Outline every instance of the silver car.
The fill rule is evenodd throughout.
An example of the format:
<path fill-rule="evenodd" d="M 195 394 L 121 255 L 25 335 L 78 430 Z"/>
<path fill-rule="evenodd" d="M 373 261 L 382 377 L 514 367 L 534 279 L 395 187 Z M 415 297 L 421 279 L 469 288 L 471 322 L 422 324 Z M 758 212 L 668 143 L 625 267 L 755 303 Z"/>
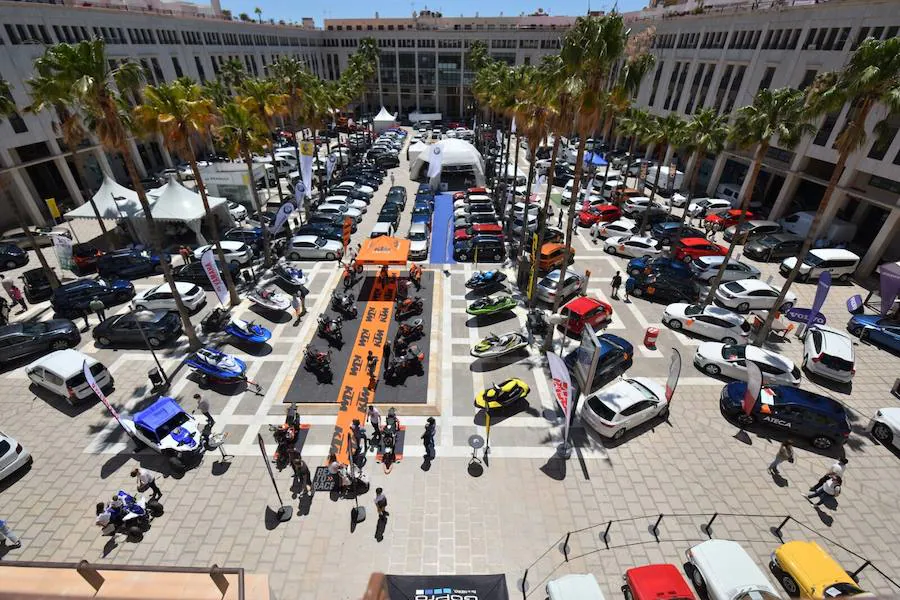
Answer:
<path fill-rule="evenodd" d="M 539 280 L 536 286 L 536 295 L 538 300 L 551 304 L 554 302 L 558 293 L 565 299 L 579 292 L 583 292 L 587 284 L 587 280 L 585 276 L 572 269 L 566 270 L 566 277 L 562 285 L 559 285 L 560 273 L 560 269 L 555 269 Z"/>
<path fill-rule="evenodd" d="M 50 228 L 44 227 L 31 227 L 29 229 L 34 239 L 34 243 L 39 247 L 53 246 L 53 239 L 56 235 L 71 239 L 71 233 L 66 229 L 59 227 Z M 0 243 L 6 243 L 13 244 L 24 250 L 33 249 L 34 246 L 23 228 L 15 228 L 5 231 L 0 237 Z"/>
<path fill-rule="evenodd" d="M 333 260 L 340 259 L 343 254 L 343 246 L 339 242 L 332 240 L 328 240 L 321 236 L 304 235 L 291 238 L 285 253 L 291 261 L 296 261 L 304 259 L 318 259 Z"/>

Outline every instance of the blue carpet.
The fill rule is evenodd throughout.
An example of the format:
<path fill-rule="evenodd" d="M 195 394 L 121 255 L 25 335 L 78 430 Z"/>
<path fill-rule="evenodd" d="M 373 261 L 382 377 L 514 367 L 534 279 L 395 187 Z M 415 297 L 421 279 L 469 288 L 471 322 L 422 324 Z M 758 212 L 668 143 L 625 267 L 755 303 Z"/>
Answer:
<path fill-rule="evenodd" d="M 437 194 L 435 198 L 435 205 L 432 222 L 431 241 L 431 255 L 430 262 L 436 264 L 455 264 L 453 257 L 453 200 L 451 194 Z"/>

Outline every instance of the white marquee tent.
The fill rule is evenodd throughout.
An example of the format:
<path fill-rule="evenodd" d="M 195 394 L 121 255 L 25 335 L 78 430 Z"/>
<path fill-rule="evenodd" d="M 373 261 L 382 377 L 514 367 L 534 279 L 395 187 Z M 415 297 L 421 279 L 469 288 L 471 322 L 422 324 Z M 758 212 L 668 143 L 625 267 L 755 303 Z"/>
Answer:
<path fill-rule="evenodd" d="M 106 175 L 100 187 L 93 197 L 94 202 L 101 217 L 107 219 L 119 219 L 133 216 L 141 211 L 137 193 L 134 191 L 119 184 Z M 90 203 L 86 203 L 68 212 L 64 216 L 68 219 L 82 218 L 95 220 L 96 216 Z"/>
<path fill-rule="evenodd" d="M 421 153 L 426 152 L 428 148 L 428 144 L 420 140 L 410 145 L 407 150 L 407 157 L 411 164 Z"/>
<path fill-rule="evenodd" d="M 181 223 L 194 233 L 199 244 L 203 245 L 208 243 L 201 231 L 202 220 L 205 216 L 205 211 L 200 194 L 186 188 L 172 175 L 167 183 L 161 187 L 151 190 L 148 194 L 151 205 L 151 214 L 156 221 L 165 226 Z M 227 209 L 227 199 L 219 197 L 207 196 L 211 213 L 219 218 L 221 228 L 232 225 L 233 221 Z M 143 211 L 135 215 L 135 219 L 144 223 Z"/>
<path fill-rule="evenodd" d="M 478 186 L 485 186 L 484 163 L 483 157 L 471 143 L 460 139 L 449 138 L 439 141 L 436 145 L 440 148 L 442 156 L 442 168 L 441 177 L 446 183 L 448 176 L 452 175 L 465 177 L 471 175 L 474 179 L 474 184 Z M 431 153 L 423 150 L 413 159 L 411 155 L 410 178 L 416 180 L 426 175 L 428 168 L 428 159 Z M 430 145 L 423 149 L 430 149 Z"/>
<path fill-rule="evenodd" d="M 388 112 L 386 108 L 382 106 L 380 111 L 373 119 L 374 132 L 379 133 L 397 125 L 396 116 Z"/>

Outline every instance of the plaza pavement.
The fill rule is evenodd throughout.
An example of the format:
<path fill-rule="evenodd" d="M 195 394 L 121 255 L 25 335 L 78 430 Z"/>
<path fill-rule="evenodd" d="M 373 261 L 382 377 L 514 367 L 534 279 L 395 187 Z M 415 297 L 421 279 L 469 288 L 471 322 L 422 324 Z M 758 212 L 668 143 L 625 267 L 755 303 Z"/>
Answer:
<path fill-rule="evenodd" d="M 779 444 L 758 435 L 742 436 L 718 414 L 717 401 L 723 382 L 698 372 L 690 362 L 699 341 L 659 326 L 663 305 L 612 301 L 615 315 L 609 330 L 636 344 L 633 373 L 665 381 L 671 347 L 681 350 L 684 366 L 668 422 L 654 422 L 616 442 L 605 442 L 576 423 L 572 433 L 578 449 L 567 463 L 553 457 L 562 435 L 549 389 L 546 368 L 537 351 L 489 364 L 473 364 L 468 348 L 490 331 L 500 333 L 525 326 L 521 306 L 510 319 L 472 328 L 463 284 L 475 267 L 435 265 L 433 328 L 425 337 L 431 356 L 429 395 L 426 406 L 400 408 L 401 422 L 409 427 L 404 459 L 388 475 L 370 454 L 368 469 L 373 487 L 384 486 L 391 516 L 383 527 L 375 520 L 372 491 L 359 499 L 369 507 L 369 519 L 353 528 L 349 517 L 353 502 L 317 493 L 311 501 L 292 497 L 289 470 L 275 474 L 283 498 L 296 508 L 292 521 L 275 526 L 270 510 L 278 505 L 255 439 L 260 432 L 274 451 L 268 427 L 284 421 L 282 394 L 341 274 L 338 266 L 326 262 L 302 265 L 311 279 L 308 315 L 300 322 L 270 322 L 243 304 L 235 311 L 273 328 L 271 352 L 255 356 L 234 350 L 248 361 L 250 377 L 262 384 L 263 392 L 202 390 L 235 458 L 223 463 L 217 453 L 207 455 L 200 466 L 179 477 L 169 473 L 160 458 L 147 450 L 136 454 L 98 402 L 73 409 L 28 385 L 22 362 L 4 370 L 0 410 L 0 429 L 18 439 L 35 457 L 32 468 L 0 484 L 0 514 L 24 541 L 19 551 L 0 547 L 0 560 L 90 561 L 149 565 L 234 566 L 269 575 L 274 598 L 359 598 L 370 573 L 506 573 L 512 597 L 527 567 L 529 597 L 542 598 L 544 580 L 569 572 L 593 572 L 609 597 L 616 597 L 625 569 L 650 562 L 683 563 L 685 548 L 707 537 L 698 526 L 718 511 L 712 534 L 740 540 L 762 566 L 779 542 L 770 531 L 788 514 L 797 520 L 783 527 L 784 540 L 811 537 L 801 523 L 859 553 L 896 580 L 900 575 L 898 504 L 894 483 L 900 473 L 898 455 L 870 439 L 863 428 L 876 409 L 896 404 L 889 391 L 900 371 L 898 357 L 863 343 L 856 345 L 857 372 L 851 391 L 831 389 L 804 376 L 803 386 L 837 397 L 850 408 L 854 432 L 845 448 L 849 463 L 837 509 L 816 510 L 800 495 L 834 460 L 800 449 L 795 463 L 781 466 L 786 481 L 776 482 L 765 471 Z M 94 504 L 120 489 L 134 489 L 128 471 L 137 464 L 159 472 L 165 510 L 141 543 L 112 543 L 93 526 Z M 468 437 L 486 433 L 471 402 L 475 392 L 513 375 L 532 386 L 528 409 L 492 425 L 490 461 L 479 476 L 470 475 Z M 151 356 L 143 350 L 97 349 L 86 332 L 80 349 L 106 363 L 117 381 L 110 400 L 123 411 L 146 405 Z M 592 271 L 588 292 L 608 302 L 609 279 L 627 260 L 608 256 L 578 231 L 576 269 Z M 312 467 L 325 459 L 337 411 L 329 397 L 322 405 L 301 408 L 303 422 L 312 425 L 303 451 Z M 182 347 L 160 353 L 173 380 L 171 391 L 190 411 L 198 387 L 181 364 Z M 822 312 L 839 329 L 849 317 L 843 303 L 852 293 L 866 293 L 853 285 L 835 285 Z M 426 466 L 419 437 L 428 414 L 438 416 L 437 460 Z M 599 536 L 604 527 L 571 535 L 568 564 L 558 546 L 565 533 L 612 521 L 608 551 Z M 885 595 L 898 592 L 870 567 L 861 573 L 862 586 Z M 385 180 L 352 243 L 370 230 L 390 182 Z M 790 336 L 778 350 L 800 363 L 802 342 Z M 656 351 L 640 346 L 647 325 L 662 329 Z M 846 568 L 855 570 L 863 561 L 824 541 Z M 795 284 L 799 307 L 811 305 L 815 285 Z M 404 160 L 394 177 L 414 195 Z M 776 264 L 758 266 L 779 285 Z M 138 290 L 158 283 L 159 277 L 135 281 Z M 664 513 L 656 540 L 648 528 Z M 216 302 L 213 295 L 195 322 Z M 398 232 L 408 229 L 408 209 Z"/>

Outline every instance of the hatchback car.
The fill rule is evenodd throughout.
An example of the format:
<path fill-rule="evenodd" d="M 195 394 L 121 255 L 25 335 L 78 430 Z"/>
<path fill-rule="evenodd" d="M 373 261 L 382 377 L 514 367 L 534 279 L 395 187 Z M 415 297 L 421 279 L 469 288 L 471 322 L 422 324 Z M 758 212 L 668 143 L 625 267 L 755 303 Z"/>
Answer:
<path fill-rule="evenodd" d="M 789 596 L 798 596 L 811 600 L 828 600 L 835 598 L 874 599 L 876 595 L 862 590 L 852 576 L 829 554 L 815 541 L 795 540 L 780 545 L 771 555 L 770 568 Z"/>
<path fill-rule="evenodd" d="M 714 301 L 721 306 L 734 309 L 742 313 L 752 309 L 772 309 L 781 291 L 766 283 L 756 279 L 744 279 L 725 283 L 718 288 L 715 293 Z M 797 296 L 789 290 L 781 307 L 774 307 L 781 312 L 785 312 L 795 305 Z"/>
<path fill-rule="evenodd" d="M 35 353 L 59 350 L 77 346 L 81 339 L 79 328 L 69 319 L 52 319 L 44 322 L 23 322 L 13 323 L 0 327 L 0 362 L 6 362 Z"/>
<path fill-rule="evenodd" d="M 342 244 L 336 241 L 327 239 L 321 236 L 317 237 L 311 236 L 295 236 L 289 242 L 286 248 L 285 253 L 291 261 L 297 261 L 305 259 L 323 260 L 339 260 L 343 255 L 343 248 Z"/>
<path fill-rule="evenodd" d="M 73 349 L 66 349 L 52 352 L 34 361 L 25 368 L 25 373 L 33 383 L 63 398 L 72 405 L 94 395 L 94 391 L 87 382 L 83 369 L 85 362 L 94 377 L 96 383 L 101 389 L 112 387 L 113 379 L 104 365 L 90 356 Z"/>
<path fill-rule="evenodd" d="M 466 240 L 476 235 L 491 235 L 503 238 L 503 229 L 501 225 L 496 223 L 482 223 L 456 228 L 454 232 L 454 241 Z"/>
<path fill-rule="evenodd" d="M 147 252 L 129 249 L 111 251 L 98 258 L 96 264 L 98 273 L 101 277 L 113 279 L 136 279 L 163 272 L 159 256 L 153 255 Z"/>
<path fill-rule="evenodd" d="M 106 253 L 90 243 L 84 243 L 82 244 L 77 244 L 73 246 L 72 259 L 75 266 L 75 272 L 78 274 L 84 274 L 96 271 L 98 262 L 100 258 Z"/>
<path fill-rule="evenodd" d="M 853 340 L 845 333 L 823 325 L 812 325 L 805 334 L 804 339 L 803 367 L 810 372 L 832 380 L 844 383 L 849 383 L 855 373 L 855 362 Z"/>
<path fill-rule="evenodd" d="M 307 223 L 295 230 L 294 235 L 301 235 L 320 236 L 332 240 L 343 242 L 343 233 L 340 227 L 322 223 Z"/>
<path fill-rule="evenodd" d="M 579 210 L 577 222 L 581 227 L 588 227 L 596 223 L 603 223 L 612 222 L 618 220 L 622 215 L 621 211 L 617 206 L 609 204 L 599 204 L 590 206 L 587 210 Z"/>
<path fill-rule="evenodd" d="M 206 290 L 212 290 L 212 285 L 206 272 L 203 266 L 198 260 L 189 264 L 180 266 L 173 269 L 173 279 L 176 281 L 182 281 L 196 284 Z M 229 264 L 228 267 L 230 271 L 233 282 L 239 274 L 239 267 Z M 224 279 L 224 272 L 221 265 L 216 261 L 220 277 Z"/>
<path fill-rule="evenodd" d="M 671 564 L 652 564 L 628 569 L 624 576 L 625 583 L 622 588 L 623 593 L 626 600 L 695 600 L 695 596 L 676 566 Z"/>
<path fill-rule="evenodd" d="M 798 255 L 803 243 L 803 238 L 792 234 L 784 233 L 779 233 L 762 237 L 748 242 L 744 247 L 743 254 L 747 257 L 756 260 L 768 262 Z"/>
<path fill-rule="evenodd" d="M 490 235 L 476 235 L 469 239 L 458 241 L 454 243 L 454 259 L 460 261 L 478 260 L 478 262 L 485 261 L 491 261 L 498 262 L 504 259 L 506 255 L 506 250 L 502 238 Z"/>
<path fill-rule="evenodd" d="M 900 352 L 900 322 L 874 315 L 856 315 L 851 318 L 847 326 L 848 331 L 853 335 L 859 337 L 861 341 L 865 341 L 891 350 L 895 352 Z"/>
<path fill-rule="evenodd" d="M 682 238 L 675 243 L 673 256 L 677 259 L 689 264 L 695 259 L 704 256 L 723 256 L 727 254 L 727 248 L 701 237 L 696 237 L 692 238 Z"/>
<path fill-rule="evenodd" d="M 27 465 L 33 460 L 30 454 L 18 441 L 0 431 L 0 481 L 1 481 Z"/>
<path fill-rule="evenodd" d="M 623 205 L 622 210 L 625 215 L 633 218 L 649 210 L 663 210 L 663 207 L 659 204 L 653 201 L 649 197 L 641 196 L 628 198 Z"/>
<path fill-rule="evenodd" d="M 669 271 L 651 270 L 650 273 L 642 273 L 636 276 L 629 276 L 625 283 L 625 287 L 628 294 L 635 297 L 663 303 L 678 302 L 695 302 L 699 297 L 700 290 L 695 282 L 675 274 Z"/>
<path fill-rule="evenodd" d="M 745 214 L 744 219 L 747 221 L 754 219 L 756 215 L 749 211 L 744 212 L 739 209 L 730 209 L 715 214 L 707 215 L 704 219 L 705 222 L 715 227 L 720 231 L 722 231 L 732 226 L 736 226 L 743 212 Z"/>
<path fill-rule="evenodd" d="M 6 243 L 13 244 L 24 250 L 34 249 L 31 239 L 34 239 L 34 243 L 39 247 L 47 247 L 53 245 L 53 238 L 56 236 L 62 236 L 71 239 L 71 233 L 66 229 L 62 227 L 30 227 L 29 230 L 33 238 L 29 237 L 24 229 L 20 228 L 16 228 L 8 230 L 0 234 L 0 243 Z"/>
<path fill-rule="evenodd" d="M 626 272 L 633 276 L 659 271 L 681 278 L 689 278 L 693 276 L 691 269 L 682 262 L 674 259 L 662 256 L 652 257 L 653 258 L 639 257 L 633 258 L 627 263 Z"/>
<path fill-rule="evenodd" d="M 886 407 L 876 411 L 875 415 L 871 419 L 867 427 L 867 429 L 876 440 L 885 445 L 893 445 L 895 449 L 900 449 L 900 407 Z"/>
<path fill-rule="evenodd" d="M 541 248 L 538 259 L 538 271 L 548 271 L 561 266 L 562 264 L 566 248 L 565 244 L 555 243 L 545 243 Z M 569 259 L 569 264 L 573 263 L 575 259 L 575 249 L 571 248 Z"/>
<path fill-rule="evenodd" d="M 142 291 L 134 296 L 133 303 L 138 310 L 160 310 L 173 311 L 177 310 L 174 296 L 169 284 L 165 283 Z M 179 281 L 175 281 L 175 287 L 185 307 L 192 312 L 201 308 L 206 302 L 206 294 L 200 287 L 195 284 Z"/>
<path fill-rule="evenodd" d="M 489 204 L 468 204 L 466 206 L 456 209 L 454 213 L 454 217 L 460 217 L 472 214 L 486 214 L 495 215 L 495 211 L 493 205 Z M 426 205 L 422 205 L 426 211 L 431 211 Z"/>
<path fill-rule="evenodd" d="M 702 198 L 694 201 L 689 204 L 687 210 L 688 216 L 692 218 L 704 218 L 709 215 L 726 211 L 731 209 L 731 202 L 723 199 L 709 198 Z"/>
<path fill-rule="evenodd" d="M 678 222 L 661 222 L 656 224 L 651 228 L 650 235 L 659 241 L 660 245 L 670 245 L 679 239 L 684 238 L 700 238 L 704 237 L 704 232 L 697 229 Z"/>
<path fill-rule="evenodd" d="M 409 260 L 423 260 L 427 259 L 429 250 L 429 235 L 427 227 L 424 223 L 417 223 L 411 225 L 407 235 L 410 242 L 409 255 Z"/>
<path fill-rule="evenodd" d="M 736 224 L 724 229 L 723 237 L 726 242 L 730 242 L 736 239 L 736 243 L 743 244 L 758 238 L 764 237 L 771 234 L 780 233 L 782 229 L 781 225 L 774 221 L 758 220 L 749 220 L 742 224 L 739 233 Z"/>
<path fill-rule="evenodd" d="M 558 294 L 564 299 L 568 298 L 577 293 L 583 292 L 588 280 L 583 274 L 571 269 L 567 269 L 565 278 L 561 286 L 559 284 L 561 273 L 559 267 L 550 272 L 538 281 L 535 287 L 535 293 L 537 300 L 552 304 L 555 300 Z"/>
<path fill-rule="evenodd" d="M 225 261 L 232 265 L 239 266 L 244 266 L 250 263 L 253 257 L 253 253 L 250 247 L 243 242 L 227 240 L 222 240 L 220 244 L 225 257 Z M 194 256 L 198 261 L 206 251 L 212 249 L 215 251 L 214 245 L 205 245 L 194 250 Z"/>
<path fill-rule="evenodd" d="M 57 314 L 64 315 L 74 314 L 74 311 L 83 310 L 88 310 L 90 302 L 95 298 L 101 300 L 107 308 L 130 300 L 134 295 L 134 287 L 131 282 L 123 280 L 115 280 L 108 284 L 103 280 L 95 280 L 83 279 L 61 285 L 55 290 L 51 299 L 51 305 Z"/>
<path fill-rule="evenodd" d="M 720 410 L 723 416 L 744 426 L 759 423 L 791 437 L 808 439 L 814 448 L 826 449 L 845 443 L 851 432 L 846 410 L 842 404 L 836 400 L 798 387 L 781 385 L 763 386 L 749 415 L 743 411 L 743 402 L 747 386 L 745 382 L 738 381 L 727 384 L 720 395 Z"/>
<path fill-rule="evenodd" d="M 130 312 L 108 318 L 94 328 L 92 333 L 95 341 L 99 346 L 112 348 L 126 346 L 143 346 L 147 344 L 154 348 L 158 348 L 179 337 L 182 333 L 182 325 L 178 314 L 165 310 Z"/>
<path fill-rule="evenodd" d="M 363 214 L 367 213 L 368 203 L 362 200 L 356 200 L 351 198 L 345 194 L 336 194 L 326 197 L 323 201 L 316 206 L 319 207 L 333 205 L 342 206 L 355 209 L 359 211 Z"/>
<path fill-rule="evenodd" d="M 632 344 L 623 338 L 607 333 L 596 336 L 599 348 L 599 356 L 592 383 L 592 389 L 586 391 L 582 390 L 583 393 L 591 393 L 607 382 L 631 368 L 633 361 L 634 349 Z M 573 374 L 581 351 L 577 349 L 567 355 L 564 359 L 564 363 Z"/>
<path fill-rule="evenodd" d="M 632 236 L 610 237 L 605 240 L 604 247 L 604 251 L 609 254 L 630 257 L 649 257 L 658 256 L 662 251 L 658 242 L 653 238 L 642 236 L 630 235 Z"/>
<path fill-rule="evenodd" d="M 691 263 L 690 267 L 697 279 L 705 284 L 709 284 L 717 274 L 724 260 L 725 256 L 703 256 L 695 258 Z M 730 259 L 723 273 L 721 281 L 724 282 L 746 279 L 758 279 L 760 276 L 760 271 L 751 265 L 734 259 Z"/>
<path fill-rule="evenodd" d="M 726 344 L 734 344 L 745 342 L 751 331 L 751 327 L 743 317 L 729 310 L 711 305 L 703 307 L 698 304 L 674 303 L 667 306 L 662 317 L 662 323 L 675 331 L 689 332 L 701 337 L 717 340 Z"/>
<path fill-rule="evenodd" d="M 23 282 L 22 286 L 26 300 L 31 303 L 35 303 L 46 300 L 52 297 L 54 291 L 42 268 L 25 270 L 19 277 Z"/>
<path fill-rule="evenodd" d="M 601 436 L 614 439 L 621 439 L 626 432 L 656 417 L 666 418 L 668 414 L 668 403 L 663 387 L 647 378 L 624 378 L 589 395 L 583 405 L 581 416 L 584 421 Z"/>
<path fill-rule="evenodd" d="M 760 369 L 763 382 L 768 384 L 799 385 L 801 377 L 801 371 L 790 359 L 779 354 L 756 346 L 745 344 L 728 344 L 716 342 L 703 342 L 698 347 L 694 355 L 693 364 L 708 375 L 716 376 L 720 375 L 746 382 L 748 375 L 747 364 L 752 362 Z"/>
<path fill-rule="evenodd" d="M 601 239 L 606 239 L 610 237 L 629 236 L 638 232 L 638 223 L 632 219 L 622 218 L 610 223 L 598 227 L 597 232 L 597 237 Z"/>
<path fill-rule="evenodd" d="M 8 243 L 4 243 L 0 245 L 0 264 L 4 270 L 8 270 L 13 269 L 28 263 L 29 259 L 27 252 L 23 250 L 17 245 Z"/>
<path fill-rule="evenodd" d="M 596 331 L 606 327 L 612 319 L 613 309 L 611 305 L 598 299 L 587 296 L 581 296 L 571 300 L 561 307 L 560 315 L 566 319 L 560 326 L 566 331 L 579 336 L 586 325 L 590 325 Z"/>
<path fill-rule="evenodd" d="M 344 217 L 348 217 L 352 219 L 354 223 L 358 224 L 361 219 L 361 212 L 356 209 L 338 205 L 329 204 L 319 206 L 315 210 L 316 213 L 321 214 L 338 217 L 342 220 Z"/>

